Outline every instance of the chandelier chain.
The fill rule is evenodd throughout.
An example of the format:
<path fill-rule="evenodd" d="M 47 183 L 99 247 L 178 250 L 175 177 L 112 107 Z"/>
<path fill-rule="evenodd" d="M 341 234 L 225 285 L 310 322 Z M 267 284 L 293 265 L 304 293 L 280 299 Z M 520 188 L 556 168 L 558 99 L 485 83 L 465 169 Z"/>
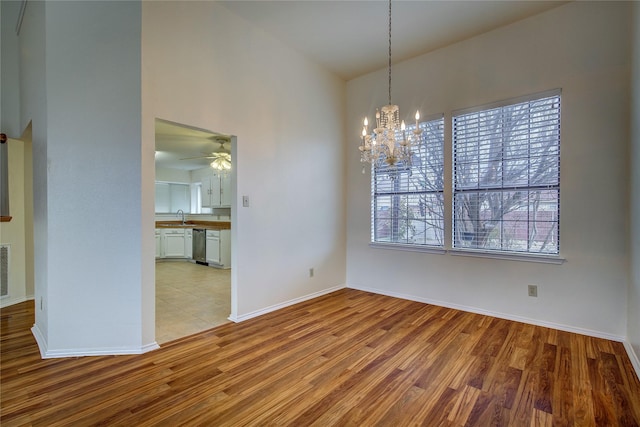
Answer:
<path fill-rule="evenodd" d="M 389 18 L 388 41 L 388 46 L 389 44 L 388 53 L 388 104 L 391 105 L 391 80 L 392 82 L 391 75 L 391 20 L 391 0 L 389 0 Z"/>

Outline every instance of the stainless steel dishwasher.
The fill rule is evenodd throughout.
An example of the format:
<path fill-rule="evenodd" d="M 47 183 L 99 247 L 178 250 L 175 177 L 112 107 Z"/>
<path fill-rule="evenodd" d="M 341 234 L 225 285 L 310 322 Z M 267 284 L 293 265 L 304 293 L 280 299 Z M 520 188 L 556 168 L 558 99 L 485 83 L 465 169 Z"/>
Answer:
<path fill-rule="evenodd" d="M 196 263 L 203 264 L 207 265 L 206 258 L 206 229 L 193 229 L 192 252 L 192 256 Z"/>

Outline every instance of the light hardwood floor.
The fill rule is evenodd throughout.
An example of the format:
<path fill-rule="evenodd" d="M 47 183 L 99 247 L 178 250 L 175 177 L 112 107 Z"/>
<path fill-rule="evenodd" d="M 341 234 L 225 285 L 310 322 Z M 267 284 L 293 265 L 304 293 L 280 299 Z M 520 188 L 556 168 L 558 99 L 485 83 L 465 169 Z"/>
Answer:
<path fill-rule="evenodd" d="M 230 312 L 231 287 L 230 270 L 217 269 L 189 262 L 171 261 L 156 262 L 156 341 L 161 344 L 226 323 Z"/>
<path fill-rule="evenodd" d="M 640 383 L 620 343 L 353 290 L 346 289 L 240 323 L 231 323 L 172 342 L 155 351 L 139 356 L 95 357 L 41 360 L 29 328 L 33 323 L 33 301 L 2 309 L 0 343 L 0 425 L 5 426 L 153 426 L 414 426 L 638 426 L 640 422 Z"/>

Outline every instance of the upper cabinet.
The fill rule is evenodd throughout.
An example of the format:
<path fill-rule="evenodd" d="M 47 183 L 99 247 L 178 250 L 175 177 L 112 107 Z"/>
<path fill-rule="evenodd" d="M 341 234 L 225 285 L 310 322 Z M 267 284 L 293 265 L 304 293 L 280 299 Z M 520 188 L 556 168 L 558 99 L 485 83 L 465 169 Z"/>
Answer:
<path fill-rule="evenodd" d="M 212 208 L 219 207 L 231 207 L 231 194 L 230 175 L 227 173 L 213 173 L 213 174 L 203 177 L 202 182 L 201 193 L 202 207 Z"/>

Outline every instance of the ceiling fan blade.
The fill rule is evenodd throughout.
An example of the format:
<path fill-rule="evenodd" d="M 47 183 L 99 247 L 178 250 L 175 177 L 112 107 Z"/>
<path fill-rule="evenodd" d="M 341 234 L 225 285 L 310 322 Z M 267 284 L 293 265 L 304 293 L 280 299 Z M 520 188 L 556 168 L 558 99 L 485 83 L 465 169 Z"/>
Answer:
<path fill-rule="evenodd" d="M 199 156 L 191 157 L 178 159 L 181 160 L 186 160 L 203 159 L 207 159 L 214 158 L 217 156 L 211 155 L 201 155 L 203 156 Z"/>
<path fill-rule="evenodd" d="M 203 153 L 203 155 L 199 156 L 185 158 L 181 158 L 180 160 L 184 160 L 203 159 L 216 159 L 220 157 L 230 158 L 230 154 L 226 152 L 215 152 L 211 153 Z"/>

